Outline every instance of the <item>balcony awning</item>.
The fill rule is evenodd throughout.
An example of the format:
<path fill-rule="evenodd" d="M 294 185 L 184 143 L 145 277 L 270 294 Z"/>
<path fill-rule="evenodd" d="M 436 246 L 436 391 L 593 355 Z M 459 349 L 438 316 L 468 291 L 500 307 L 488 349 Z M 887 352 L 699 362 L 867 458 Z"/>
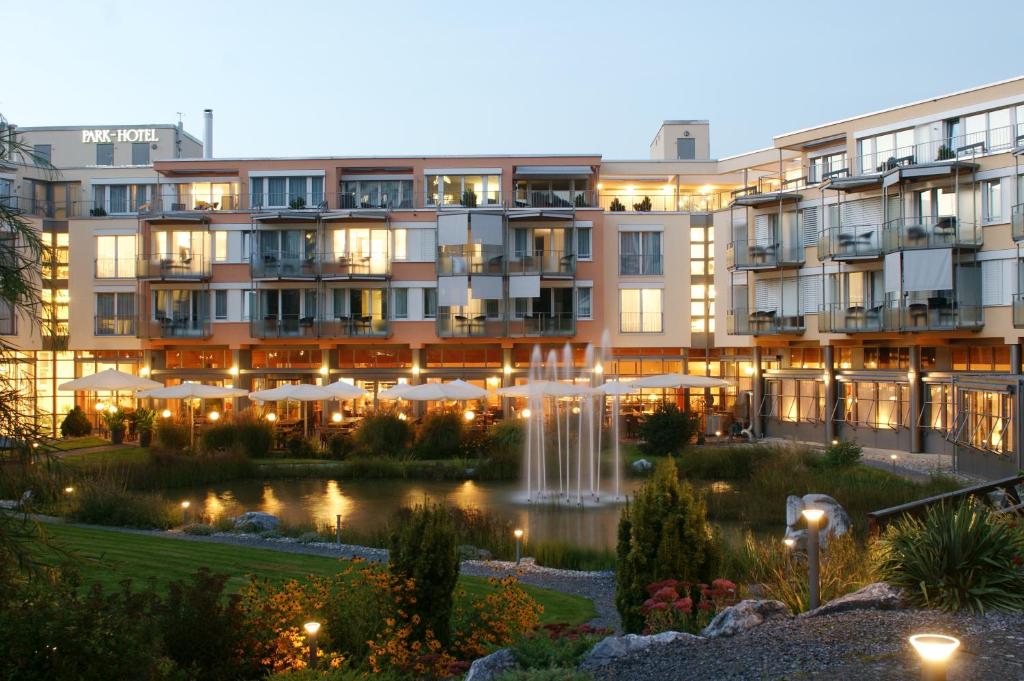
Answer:
<path fill-rule="evenodd" d="M 503 298 L 503 282 L 501 277 L 493 276 L 473 276 L 471 279 L 471 298 L 475 300 L 499 300 Z"/>
<path fill-rule="evenodd" d="M 859 191 L 871 187 L 880 186 L 882 177 L 879 175 L 862 175 L 858 176 L 851 176 L 831 179 L 824 184 L 823 189 L 828 189 L 836 191 Z"/>
<path fill-rule="evenodd" d="M 798 201 L 802 198 L 801 194 L 790 192 L 772 192 L 768 193 L 752 194 L 738 197 L 734 199 L 733 204 L 739 206 L 747 206 L 754 207 L 771 203 L 790 201 Z"/>
<path fill-rule="evenodd" d="M 508 220 L 549 220 L 553 219 L 562 220 L 569 220 L 573 219 L 574 211 L 573 207 L 563 209 L 513 209 L 509 211 Z"/>
<path fill-rule="evenodd" d="M 589 166 L 570 166 L 541 165 L 537 166 L 515 166 L 513 175 L 518 176 L 527 177 L 531 176 L 536 177 L 554 176 L 565 177 L 587 177 L 593 174 L 593 169 Z"/>
<path fill-rule="evenodd" d="M 388 213 L 386 209 L 351 209 L 349 210 L 335 210 L 320 214 L 319 218 L 323 221 L 356 220 L 376 220 L 383 221 L 388 218 Z"/>
<path fill-rule="evenodd" d="M 884 187 L 892 186 L 906 180 L 917 180 L 950 175 L 957 173 L 977 170 L 980 166 L 974 163 L 950 160 L 899 167 L 885 174 L 882 181 Z"/>
<path fill-rule="evenodd" d="M 179 223 L 183 222 L 202 223 L 209 222 L 209 215 L 204 213 L 184 211 L 182 212 L 161 212 L 145 214 L 141 214 L 141 218 L 146 221 L 152 223 Z"/>
<path fill-rule="evenodd" d="M 279 221 L 286 222 L 298 222 L 307 221 L 314 222 L 319 219 L 320 215 L 317 211 L 286 211 L 269 212 L 259 213 L 252 216 L 252 221 L 265 222 Z"/>

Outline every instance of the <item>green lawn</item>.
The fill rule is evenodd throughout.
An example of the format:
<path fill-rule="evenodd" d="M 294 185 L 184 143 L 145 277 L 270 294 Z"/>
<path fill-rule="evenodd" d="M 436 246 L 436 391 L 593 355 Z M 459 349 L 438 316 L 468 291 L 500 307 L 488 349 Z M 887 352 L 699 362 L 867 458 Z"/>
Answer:
<path fill-rule="evenodd" d="M 115 587 L 126 578 L 141 583 L 154 577 L 161 586 L 172 580 L 185 579 L 199 567 L 208 567 L 214 572 L 229 575 L 228 589 L 238 591 L 247 581 L 247 575 L 251 574 L 272 579 L 300 578 L 310 574 L 327 575 L 338 572 L 340 560 L 331 558 L 287 553 L 265 549 L 152 536 L 99 529 L 75 527 L 57 524 L 45 524 L 45 530 L 55 543 L 73 553 L 74 562 L 85 582 L 99 582 L 105 587 Z M 585 598 L 524 585 L 525 589 L 544 606 L 543 623 L 567 622 L 573 624 L 585 622 L 594 616 L 593 603 Z M 491 588 L 484 578 L 462 577 L 459 584 L 471 595 L 485 594 Z"/>
<path fill-rule="evenodd" d="M 48 447 L 58 451 L 68 451 L 111 444 L 109 439 L 93 436 L 78 437 L 56 440 L 47 444 Z"/>
<path fill-rule="evenodd" d="M 109 450 L 84 452 L 71 452 L 60 457 L 61 461 L 71 467 L 81 469 L 119 463 L 145 463 L 149 458 L 149 449 L 137 446 L 111 446 Z"/>

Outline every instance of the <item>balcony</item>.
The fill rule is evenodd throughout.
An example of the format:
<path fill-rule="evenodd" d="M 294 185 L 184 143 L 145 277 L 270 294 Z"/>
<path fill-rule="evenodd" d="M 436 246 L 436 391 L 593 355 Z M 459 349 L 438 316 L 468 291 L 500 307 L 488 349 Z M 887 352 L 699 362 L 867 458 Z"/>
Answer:
<path fill-rule="evenodd" d="M 594 199 L 595 195 L 591 190 L 547 190 L 517 189 L 511 208 L 559 208 L 564 209 L 587 208 L 594 208 L 598 207 Z"/>
<path fill-rule="evenodd" d="M 106 315 L 96 315 L 94 318 L 94 336 L 135 336 L 136 332 L 136 319 L 134 315 L 130 316 Z"/>
<path fill-rule="evenodd" d="M 137 259 L 136 270 L 137 278 L 145 280 L 189 281 L 201 281 L 211 278 L 211 263 L 204 253 L 183 250 L 175 252 L 159 252 L 141 256 Z"/>
<path fill-rule="evenodd" d="M 494 338 L 508 335 L 507 322 L 502 318 L 490 318 L 483 314 L 467 314 L 438 311 L 436 318 L 436 328 L 438 336 L 444 338 L 474 338 L 483 337 Z"/>
<path fill-rule="evenodd" d="M 882 246 L 884 252 L 893 252 L 901 250 L 937 248 L 980 248 L 983 240 L 982 231 L 978 225 L 958 220 L 955 216 L 939 216 L 937 217 L 923 217 L 897 218 L 889 220 L 884 224 Z"/>
<path fill-rule="evenodd" d="M 887 294 L 884 325 L 889 329 L 910 332 L 972 330 L 979 330 L 984 324 L 983 309 L 980 304 L 963 302 L 953 290 L 921 292 L 913 299 L 892 294 Z M 964 296 L 972 294 L 981 295 L 979 290 L 963 292 Z M 971 287 L 961 281 L 961 286 Z"/>
<path fill-rule="evenodd" d="M 818 328 L 820 333 L 842 333 L 849 334 L 853 333 L 880 332 L 885 330 L 886 311 L 882 305 L 827 303 L 819 308 L 818 315 Z"/>
<path fill-rule="evenodd" d="M 504 248 L 496 245 L 483 245 L 467 244 L 465 245 L 451 245 L 438 247 L 437 268 L 437 276 L 445 276 L 475 274 L 483 274 L 500 275 L 504 273 Z"/>
<path fill-rule="evenodd" d="M 1012 235 L 1014 240 L 1024 240 L 1024 203 L 1013 205 L 1011 212 Z"/>
<path fill-rule="evenodd" d="M 1013 324 L 1014 328 L 1024 328 L 1024 294 L 1018 293 L 1013 296 L 1012 308 L 1013 306 Z"/>
<path fill-rule="evenodd" d="M 385 193 L 377 192 L 373 193 L 339 192 L 338 197 L 338 208 L 345 210 L 411 210 L 415 207 L 411 192 L 402 192 L 401 197 L 391 198 Z"/>
<path fill-rule="evenodd" d="M 502 194 L 500 190 L 490 190 L 488 191 L 465 191 L 460 194 L 434 194 L 426 196 L 426 206 L 433 208 L 500 208 L 502 204 Z"/>
<path fill-rule="evenodd" d="M 323 192 L 293 193 L 283 192 L 272 192 L 250 193 L 249 198 L 249 204 L 252 211 L 320 211 L 328 209 L 327 195 Z"/>
<path fill-rule="evenodd" d="M 882 253 L 881 244 L 882 224 L 863 224 L 861 225 L 842 225 L 826 229 L 819 234 L 818 243 L 818 257 L 820 261 L 830 258 L 837 261 L 845 261 L 868 260 L 880 257 Z"/>
<path fill-rule="evenodd" d="M 730 197 L 734 204 L 740 206 L 758 207 L 769 203 L 794 200 L 799 200 L 801 196 L 798 191 L 808 187 L 808 178 L 804 173 L 803 169 L 781 176 L 767 176 L 758 179 L 755 184 L 745 186 L 731 192 Z"/>
<path fill-rule="evenodd" d="M 378 316 L 364 315 L 340 316 L 331 320 L 318 320 L 319 336 L 323 338 L 387 338 L 390 334 L 390 327 L 389 320 Z"/>
<path fill-rule="evenodd" d="M 508 335 L 518 337 L 546 337 L 573 336 L 576 332 L 576 320 L 572 312 L 534 312 L 524 314 L 521 318 L 511 319 L 508 323 Z"/>
<path fill-rule="evenodd" d="M 538 275 L 548 277 L 571 277 L 575 275 L 576 269 L 576 257 L 574 253 L 560 250 L 537 249 L 531 252 L 517 252 L 512 255 L 507 265 L 507 272 L 511 275 Z"/>
<path fill-rule="evenodd" d="M 883 149 L 875 149 L 868 153 L 864 153 L 857 157 L 856 166 L 861 174 L 887 173 L 898 168 L 918 165 L 939 164 L 947 165 L 989 154 L 1012 151 L 1019 141 L 1013 126 L 1005 126 L 965 134 L 954 137 Z M 863 146 L 864 140 L 858 140 L 858 145 Z"/>
<path fill-rule="evenodd" d="M 660 254 L 643 255 L 637 254 L 619 254 L 619 275 L 624 276 L 659 276 L 663 274 L 663 256 Z"/>
<path fill-rule="evenodd" d="M 601 193 L 600 198 L 600 207 L 607 212 L 678 212 L 693 213 L 714 212 L 727 206 L 730 198 L 728 193 L 691 194 L 670 192 L 666 193 L 662 191 L 645 194 L 637 192 Z"/>
<path fill-rule="evenodd" d="M 152 217 L 168 214 L 191 213 L 205 213 L 221 211 L 233 211 L 241 209 L 239 194 L 206 193 L 181 193 L 176 195 L 163 195 L 153 197 L 150 201 L 139 205 L 137 211 L 142 217 Z M 98 207 L 100 211 L 105 207 Z M 164 187 L 169 185 L 160 185 Z"/>
<path fill-rule="evenodd" d="M 263 339 L 288 338 L 300 338 L 314 339 L 319 337 L 319 320 L 312 316 L 284 315 L 265 315 L 261 318 L 250 320 L 250 333 L 252 337 Z"/>
<path fill-rule="evenodd" d="M 727 332 L 731 335 L 749 335 L 753 336 L 768 335 L 803 334 L 806 328 L 804 314 L 782 314 L 780 310 L 752 310 L 740 308 L 729 310 L 727 321 Z"/>
<path fill-rule="evenodd" d="M 730 243 L 727 248 L 727 268 L 741 270 L 767 270 L 785 267 L 798 267 L 804 264 L 805 258 L 804 248 L 797 244 L 790 244 L 767 240 L 738 240 Z"/>
<path fill-rule="evenodd" d="M 300 253 L 278 250 L 261 250 L 253 254 L 250 266 L 252 279 L 283 279 L 304 280 L 315 279 L 318 274 L 318 266 L 316 257 L 314 253 Z"/>
<path fill-rule="evenodd" d="M 209 317 L 170 317 L 158 312 L 156 318 L 148 322 L 148 338 L 171 339 L 204 339 L 212 336 L 212 324 Z"/>
<path fill-rule="evenodd" d="M 328 252 L 319 254 L 318 261 L 319 274 L 325 279 L 340 280 L 349 280 L 368 279 L 372 280 L 385 279 L 391 274 L 389 259 L 382 255 L 372 255 L 360 253 L 336 252 Z"/>

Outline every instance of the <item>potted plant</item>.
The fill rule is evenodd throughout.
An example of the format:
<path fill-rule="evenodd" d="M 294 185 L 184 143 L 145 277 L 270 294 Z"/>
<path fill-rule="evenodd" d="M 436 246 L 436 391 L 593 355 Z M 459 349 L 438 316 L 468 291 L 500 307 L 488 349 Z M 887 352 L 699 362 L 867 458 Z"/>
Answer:
<path fill-rule="evenodd" d="M 477 197 L 475 193 L 472 189 L 468 189 L 463 192 L 462 199 L 462 206 L 469 208 L 473 208 L 477 206 Z"/>
<path fill-rule="evenodd" d="M 90 209 L 89 214 L 94 217 L 102 217 L 107 215 L 106 210 L 102 207 L 95 207 Z"/>
<path fill-rule="evenodd" d="M 652 202 L 649 196 L 645 196 L 641 202 L 633 204 L 634 211 L 641 212 L 650 212 L 652 207 Z"/>
<path fill-rule="evenodd" d="M 143 447 L 149 447 L 151 443 L 156 414 L 155 409 L 145 408 L 139 408 L 132 415 L 134 421 L 135 429 L 139 436 L 139 444 Z"/>
<path fill-rule="evenodd" d="M 613 212 L 625 212 L 625 206 L 621 202 L 618 197 L 614 197 L 608 209 Z"/>
<path fill-rule="evenodd" d="M 122 444 L 124 440 L 126 416 L 124 412 L 118 408 L 113 411 L 105 411 L 102 415 L 103 420 L 110 434 L 112 444 Z"/>
<path fill-rule="evenodd" d="M 292 209 L 304 209 L 306 206 L 306 202 L 304 197 L 299 196 L 294 198 L 290 200 L 289 207 Z"/>
<path fill-rule="evenodd" d="M 956 156 L 954 152 L 948 145 L 944 145 L 940 146 L 937 152 L 937 160 L 947 160 L 952 159 Z"/>

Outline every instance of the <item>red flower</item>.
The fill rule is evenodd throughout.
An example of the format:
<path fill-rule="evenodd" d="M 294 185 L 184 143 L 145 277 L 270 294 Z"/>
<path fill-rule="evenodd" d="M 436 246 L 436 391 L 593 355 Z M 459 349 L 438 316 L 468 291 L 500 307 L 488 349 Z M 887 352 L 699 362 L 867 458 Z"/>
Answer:
<path fill-rule="evenodd" d="M 673 604 L 676 610 L 687 614 L 691 613 L 693 604 L 693 600 L 689 597 L 678 599 Z"/>
<path fill-rule="evenodd" d="M 656 592 L 653 596 L 655 599 L 665 601 L 673 601 L 679 598 L 678 592 L 674 589 L 670 587 L 663 587 Z"/>

